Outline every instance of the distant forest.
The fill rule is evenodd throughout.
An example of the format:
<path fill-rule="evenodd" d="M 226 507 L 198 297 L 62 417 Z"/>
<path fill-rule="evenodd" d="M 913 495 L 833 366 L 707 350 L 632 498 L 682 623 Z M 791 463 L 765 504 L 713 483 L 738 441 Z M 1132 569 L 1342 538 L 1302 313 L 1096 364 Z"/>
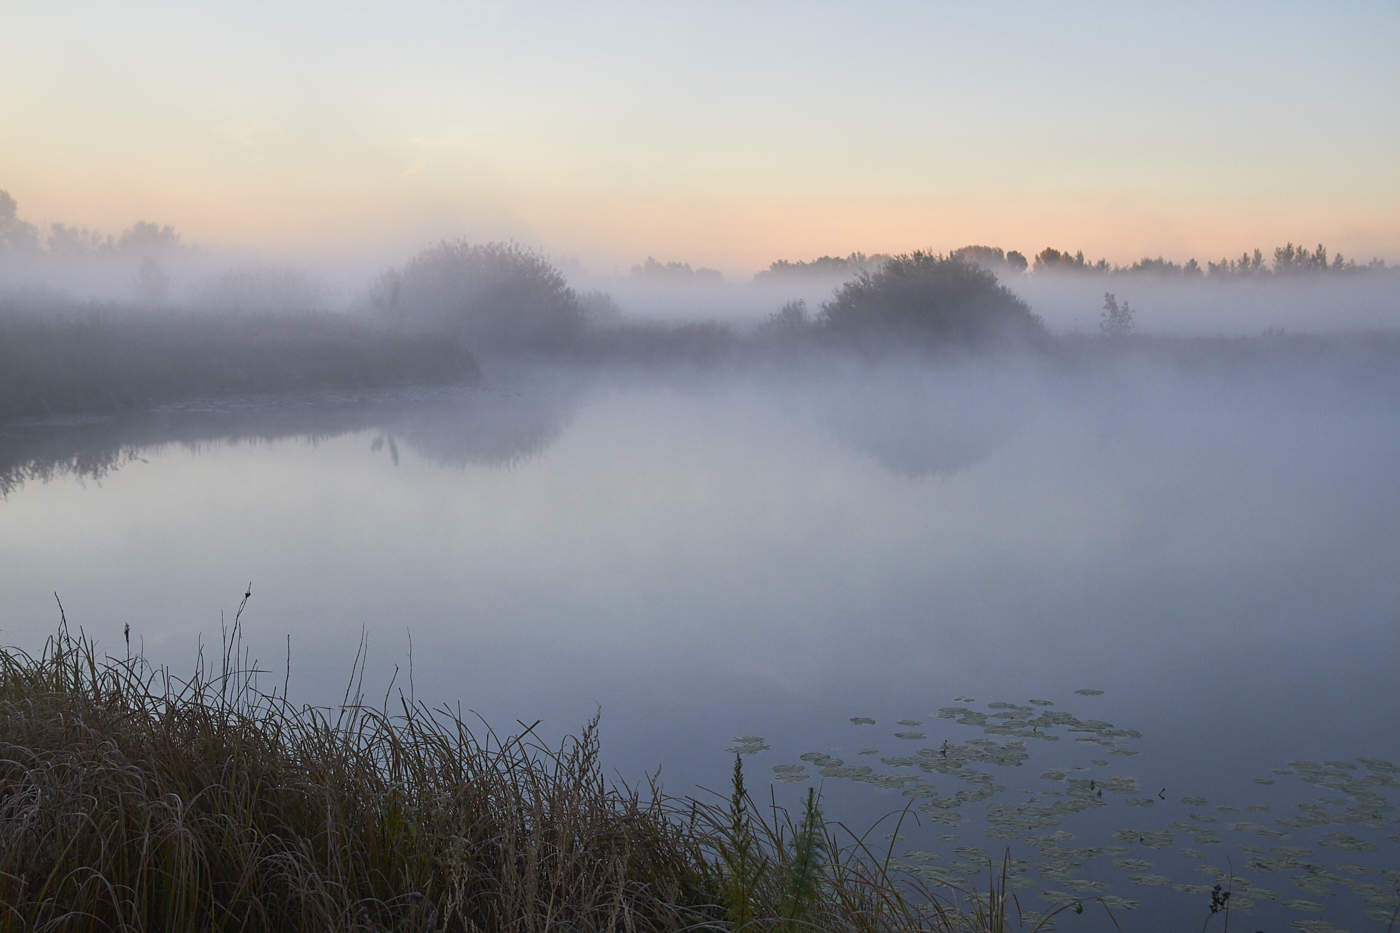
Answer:
<path fill-rule="evenodd" d="M 1268 263 L 1261 249 L 1243 253 L 1236 259 L 1225 257 L 1202 264 L 1194 257 L 1182 263 L 1160 257 L 1144 257 L 1129 265 L 1113 264 L 1104 259 L 1087 260 L 1082 250 L 1073 252 L 1047 246 L 1030 261 L 1020 252 L 982 245 L 969 245 L 951 251 L 950 256 L 987 268 L 1000 276 L 1007 274 L 1069 273 L 1083 275 L 1120 276 L 1148 275 L 1186 279 L 1235 279 L 1304 274 L 1352 274 L 1386 270 L 1391 268 L 1378 257 L 1362 264 L 1337 252 L 1332 256 L 1321 242 L 1313 249 L 1290 242 L 1272 250 L 1272 262 Z M 805 277 L 850 277 L 879 269 L 891 259 L 891 255 L 854 252 L 845 257 L 822 256 L 810 261 L 777 260 L 755 275 L 755 281 L 775 281 Z"/>
<path fill-rule="evenodd" d="M 1012 275 L 1060 273 L 1117 277 L 1141 275 L 1187 279 L 1231 280 L 1306 274 L 1357 274 L 1391 269 L 1384 260 L 1375 257 L 1364 263 L 1340 253 L 1331 254 L 1321 242 L 1311 248 L 1290 241 L 1273 249 L 1270 257 L 1257 248 L 1203 263 L 1192 257 L 1181 263 L 1161 256 L 1144 257 L 1126 266 L 1087 258 L 1083 251 L 1046 247 L 1029 259 L 1022 252 L 984 245 L 967 245 L 951 251 L 948 256 L 981 266 L 1003 278 Z M 7 191 L 0 189 L 0 255 L 38 254 L 75 259 L 130 256 L 144 263 L 141 284 L 148 297 L 158 298 L 166 286 L 157 259 L 190 248 L 172 226 L 139 220 L 116 236 L 60 222 L 51 223 L 46 232 L 19 217 L 17 202 Z M 878 270 L 894 257 L 890 254 L 854 252 L 844 256 L 825 255 L 809 260 L 776 260 L 752 277 L 757 284 L 796 279 L 848 279 Z M 630 269 L 630 279 L 646 283 L 684 285 L 714 285 L 725 281 L 721 271 L 680 261 L 662 261 L 650 256 Z"/>

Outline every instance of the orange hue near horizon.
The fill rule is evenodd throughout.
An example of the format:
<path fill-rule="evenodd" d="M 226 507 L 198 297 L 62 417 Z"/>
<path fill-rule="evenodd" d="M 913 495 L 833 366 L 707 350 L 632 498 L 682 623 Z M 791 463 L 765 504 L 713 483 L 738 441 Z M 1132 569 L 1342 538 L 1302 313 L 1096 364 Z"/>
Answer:
<path fill-rule="evenodd" d="M 1020 251 L 1029 258 L 1047 245 L 1126 265 L 1146 256 L 1205 262 L 1259 248 L 1267 255 L 1284 242 L 1320 243 L 1363 264 L 1375 255 L 1392 263 L 1400 259 L 1400 199 L 1381 197 L 1345 206 L 1323 197 L 1268 204 L 1245 198 L 1178 198 L 1169 203 L 1143 195 L 1087 191 L 1058 193 L 866 195 L 699 195 L 676 191 L 646 192 L 508 185 L 499 180 L 445 190 L 408 176 L 378 190 L 327 178 L 322 186 L 288 188 L 276 180 L 182 179 L 175 174 L 154 175 L 108 192 L 98 177 L 83 186 L 53 186 L 38 174 L 7 179 L 22 218 L 46 227 L 54 220 L 115 234 L 139 220 L 172 224 L 188 243 L 298 253 L 382 251 L 390 262 L 442 238 L 513 239 L 552 255 L 577 257 L 590 272 L 624 271 L 647 257 L 719 268 L 732 278 L 743 278 L 779 259 L 930 249 L 941 252 L 976 243 Z"/>

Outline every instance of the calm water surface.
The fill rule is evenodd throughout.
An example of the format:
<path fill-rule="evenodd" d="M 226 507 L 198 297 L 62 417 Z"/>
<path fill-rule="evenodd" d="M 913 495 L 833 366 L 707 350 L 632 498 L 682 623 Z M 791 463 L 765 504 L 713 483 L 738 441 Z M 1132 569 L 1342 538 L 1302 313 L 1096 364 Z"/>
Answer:
<path fill-rule="evenodd" d="M 1019 879 L 1027 909 L 1102 891 L 1138 902 L 1117 906 L 1124 929 L 1153 929 L 1164 910 L 1181 926 L 1206 919 L 1210 885 L 1230 872 L 1249 929 L 1380 929 L 1395 902 L 1400 696 L 1395 686 L 1400 595 L 1400 379 L 1349 383 L 1343 373 L 1234 384 L 1155 368 L 1087 382 L 1035 372 L 893 370 L 790 375 L 606 379 L 536 373 L 479 390 L 246 401 L 171 409 L 141 422 L 18 426 L 3 433 L 7 496 L 0 503 L 0 640 L 35 650 L 55 627 L 57 590 L 70 619 L 117 652 L 125 622 L 152 658 L 182 667 L 253 583 L 244 634 L 255 655 L 280 672 L 290 633 L 293 693 L 316 703 L 338 702 L 363 632 L 370 648 L 367 686 L 409 677 L 418 698 L 462 704 L 504 732 L 539 719 L 545 736 L 570 733 L 600 709 L 606 761 L 630 781 L 658 768 L 668 791 L 723 788 L 735 748 L 745 750 L 751 785 L 789 794 L 821 781 L 829 814 L 859 825 L 913 800 L 921 825 L 904 827 L 915 865 L 945 877 L 975 872 L 1005 848 L 1046 874 Z M 1063 928 L 1101 926 L 1091 910 Z"/>

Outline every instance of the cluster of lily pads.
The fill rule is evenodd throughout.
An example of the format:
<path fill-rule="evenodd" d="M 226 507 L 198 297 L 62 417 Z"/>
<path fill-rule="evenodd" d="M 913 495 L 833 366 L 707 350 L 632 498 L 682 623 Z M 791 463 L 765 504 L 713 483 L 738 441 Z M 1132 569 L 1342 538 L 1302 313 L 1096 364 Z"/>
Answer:
<path fill-rule="evenodd" d="M 913 874 L 932 884 L 967 890 L 986 878 L 989 864 L 1001 865 L 1000 845 L 1010 849 L 1009 880 L 1015 891 L 1037 891 L 1048 904 L 1057 905 L 1094 898 L 1116 911 L 1131 910 L 1150 898 L 1155 910 L 1173 895 L 1201 897 L 1199 907 L 1226 885 L 1232 911 L 1265 909 L 1306 933 L 1341 930 L 1329 921 L 1360 911 L 1382 928 L 1400 918 L 1400 824 L 1395 813 L 1400 766 L 1378 757 L 1324 762 L 1295 761 L 1254 779 L 1256 796 L 1280 797 L 1293 805 L 1277 815 L 1269 802 L 1213 806 L 1205 796 L 1172 794 L 1114 770 L 1137 755 L 1141 733 L 1098 718 L 1081 718 L 1042 698 L 1020 703 L 995 701 L 976 709 L 973 697 L 957 697 L 930 721 L 909 718 L 894 722 L 893 739 L 920 747 L 887 754 L 873 737 L 879 722 L 870 716 L 850 716 L 850 724 L 866 738 L 851 762 L 830 751 L 802 753 L 799 761 L 771 765 L 777 782 L 847 781 L 902 794 L 939 845 L 905 851 L 902 858 Z M 1056 766 L 1041 770 L 1038 781 L 1009 788 L 1007 774 L 1048 754 L 1057 755 Z M 761 736 L 736 737 L 729 751 L 751 756 L 770 749 Z M 1343 905 L 1337 896 L 1348 892 L 1365 906 Z M 1361 861 L 1342 863 L 1343 853 L 1357 853 Z M 1074 692 L 1092 698 L 1103 691 L 1085 688 Z M 981 733 L 958 740 L 969 728 Z"/>

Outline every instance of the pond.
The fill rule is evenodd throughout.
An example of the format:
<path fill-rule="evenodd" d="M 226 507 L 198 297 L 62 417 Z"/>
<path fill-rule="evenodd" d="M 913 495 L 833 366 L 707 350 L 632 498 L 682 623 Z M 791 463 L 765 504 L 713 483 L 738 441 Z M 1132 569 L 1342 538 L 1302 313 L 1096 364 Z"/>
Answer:
<path fill-rule="evenodd" d="M 535 722 L 548 738 L 575 731 L 598 710 L 607 765 L 630 782 L 656 772 L 669 793 L 723 792 L 737 749 L 756 797 L 786 800 L 820 782 L 826 815 L 858 828 L 910 805 L 894 850 L 927 879 L 985 886 L 987 862 L 1010 850 L 1015 887 L 1027 914 L 1103 894 L 1125 930 L 1201 924 L 1217 882 L 1232 892 L 1233 923 L 1255 929 L 1383 929 L 1398 900 L 1400 692 L 1395 689 L 1400 581 L 1400 372 L 1357 374 L 1335 369 L 1203 378 L 1189 367 L 1146 362 L 1083 376 L 1037 365 L 904 363 L 672 374 L 522 369 L 477 388 L 250 398 L 180 406 L 116 421 L 26 423 L 0 431 L 0 640 L 35 651 L 57 624 L 56 591 L 70 620 L 115 653 L 128 623 L 134 647 L 179 669 L 218 635 L 252 581 L 242 635 L 280 686 L 289 644 L 293 695 L 322 705 L 339 702 L 362 638 L 368 649 L 367 694 L 393 687 L 472 710 L 501 733 Z M 1099 906 L 1060 915 L 1063 929 L 1104 929 Z M 884 848 L 893 817 L 870 835 Z"/>

